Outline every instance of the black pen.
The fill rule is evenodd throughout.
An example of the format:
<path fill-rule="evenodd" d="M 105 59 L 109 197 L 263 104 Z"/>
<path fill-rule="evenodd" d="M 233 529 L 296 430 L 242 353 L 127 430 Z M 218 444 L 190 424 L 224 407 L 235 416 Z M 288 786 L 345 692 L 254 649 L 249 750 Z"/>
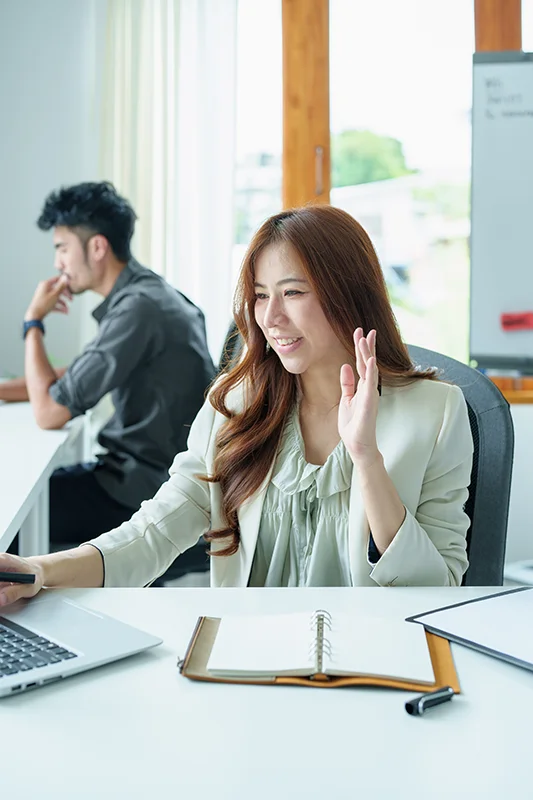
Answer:
<path fill-rule="evenodd" d="M 36 574 L 27 573 L 5 572 L 0 572 L 0 582 L 7 582 L 23 584 L 31 584 L 35 583 Z"/>
<path fill-rule="evenodd" d="M 427 709 L 445 702 L 452 699 L 455 693 L 452 687 L 448 686 L 444 686 L 434 691 L 416 697 L 405 703 L 405 710 L 411 715 L 422 715 Z"/>

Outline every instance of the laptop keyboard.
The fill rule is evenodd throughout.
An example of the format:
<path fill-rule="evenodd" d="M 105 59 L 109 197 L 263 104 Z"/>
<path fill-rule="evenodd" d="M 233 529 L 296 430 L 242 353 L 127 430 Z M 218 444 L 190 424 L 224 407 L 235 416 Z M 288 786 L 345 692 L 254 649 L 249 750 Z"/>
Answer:
<path fill-rule="evenodd" d="M 9 676 L 77 657 L 77 654 L 62 647 L 58 644 L 4 618 L 0 616 L 0 679 L 5 676 Z"/>

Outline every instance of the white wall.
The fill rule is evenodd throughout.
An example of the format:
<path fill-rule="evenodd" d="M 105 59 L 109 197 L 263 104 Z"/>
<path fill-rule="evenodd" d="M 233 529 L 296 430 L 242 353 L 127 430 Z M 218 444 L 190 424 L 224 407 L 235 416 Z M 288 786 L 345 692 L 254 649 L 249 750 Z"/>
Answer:
<path fill-rule="evenodd" d="M 37 282 L 53 274 L 53 252 L 51 236 L 38 230 L 35 223 L 46 195 L 56 187 L 98 178 L 99 55 L 104 43 L 105 0 L 0 0 L 0 373 L 23 374 L 23 346 L 20 333 L 22 318 Z M 47 321 L 46 345 L 56 365 L 67 364 L 80 348 L 80 302 L 74 302 L 69 318 L 51 314 Z"/>

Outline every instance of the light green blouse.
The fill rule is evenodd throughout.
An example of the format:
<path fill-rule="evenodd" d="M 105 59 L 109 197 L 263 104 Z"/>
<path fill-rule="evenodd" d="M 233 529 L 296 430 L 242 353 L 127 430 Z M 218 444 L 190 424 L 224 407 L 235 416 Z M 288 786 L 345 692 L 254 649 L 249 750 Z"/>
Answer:
<path fill-rule="evenodd" d="M 296 409 L 287 422 L 269 486 L 266 493 L 249 585 L 271 587 L 351 586 L 348 545 L 349 501 L 353 463 L 341 440 L 323 465 L 310 464 L 305 459 L 305 449 Z"/>

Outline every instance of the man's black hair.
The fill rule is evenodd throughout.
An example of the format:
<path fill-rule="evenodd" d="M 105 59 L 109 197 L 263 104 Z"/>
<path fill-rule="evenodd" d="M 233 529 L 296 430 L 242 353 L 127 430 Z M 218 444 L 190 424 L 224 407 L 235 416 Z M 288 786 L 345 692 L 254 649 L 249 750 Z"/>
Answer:
<path fill-rule="evenodd" d="M 82 233 L 103 235 L 107 239 L 116 258 L 121 261 L 128 261 L 131 256 L 130 243 L 133 233 L 136 215 L 128 201 L 119 195 L 112 183 L 105 182 L 87 182 L 68 187 L 63 187 L 53 192 L 47 197 L 37 224 L 41 230 L 47 231 L 56 226 L 63 226 L 76 230 L 85 249 L 87 239 Z"/>

